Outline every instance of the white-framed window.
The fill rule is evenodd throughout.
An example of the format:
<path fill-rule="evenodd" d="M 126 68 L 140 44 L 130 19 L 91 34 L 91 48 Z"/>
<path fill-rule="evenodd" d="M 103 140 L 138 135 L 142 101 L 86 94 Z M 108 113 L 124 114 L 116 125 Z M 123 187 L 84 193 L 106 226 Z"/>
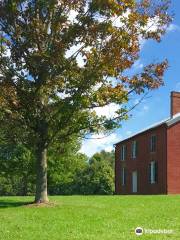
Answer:
<path fill-rule="evenodd" d="M 137 141 L 133 141 L 131 147 L 131 155 L 134 160 L 137 156 Z"/>
<path fill-rule="evenodd" d="M 149 182 L 152 184 L 156 183 L 157 181 L 158 174 L 157 163 L 156 161 L 151 161 L 149 165 Z"/>
<path fill-rule="evenodd" d="M 157 139 L 156 135 L 151 135 L 150 142 L 150 151 L 152 152 L 156 152 L 156 147 Z"/>
<path fill-rule="evenodd" d="M 122 145 L 120 149 L 120 160 L 123 161 L 125 160 L 126 156 L 126 145 Z"/>
<path fill-rule="evenodd" d="M 123 167 L 121 170 L 121 184 L 123 187 L 126 183 L 126 169 Z"/>

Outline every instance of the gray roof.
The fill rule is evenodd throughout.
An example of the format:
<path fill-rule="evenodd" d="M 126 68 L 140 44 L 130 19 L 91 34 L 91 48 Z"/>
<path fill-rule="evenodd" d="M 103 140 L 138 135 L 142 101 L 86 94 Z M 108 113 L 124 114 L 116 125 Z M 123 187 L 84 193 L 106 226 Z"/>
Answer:
<path fill-rule="evenodd" d="M 167 118 L 161 121 L 149 126 L 146 128 L 132 135 L 127 138 L 123 139 L 120 141 L 114 144 L 115 145 L 117 145 L 119 143 L 129 139 L 147 131 L 155 128 L 164 124 L 168 125 L 167 126 L 167 127 L 171 127 L 170 126 L 179 122 L 180 122 L 180 112 L 176 114 L 173 117 L 169 118 Z"/>

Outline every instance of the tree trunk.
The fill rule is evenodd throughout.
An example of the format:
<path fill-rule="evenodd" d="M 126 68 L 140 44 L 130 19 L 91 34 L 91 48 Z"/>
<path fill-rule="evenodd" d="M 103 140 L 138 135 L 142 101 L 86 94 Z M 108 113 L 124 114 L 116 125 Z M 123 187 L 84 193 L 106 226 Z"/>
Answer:
<path fill-rule="evenodd" d="M 35 202 L 38 203 L 45 203 L 49 201 L 48 199 L 47 192 L 47 151 L 46 147 L 39 147 L 37 151 L 36 158 L 36 165 L 37 163 L 36 169 L 37 173 L 36 180 L 36 189 Z"/>

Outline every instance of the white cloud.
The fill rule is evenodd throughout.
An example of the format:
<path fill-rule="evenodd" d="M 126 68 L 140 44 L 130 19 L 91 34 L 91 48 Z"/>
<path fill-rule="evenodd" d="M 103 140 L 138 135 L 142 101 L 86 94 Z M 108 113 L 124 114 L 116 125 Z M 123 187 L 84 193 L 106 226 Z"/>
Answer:
<path fill-rule="evenodd" d="M 168 32 L 180 31 L 180 26 L 179 26 L 175 24 L 170 24 L 167 29 L 167 33 Z"/>
<path fill-rule="evenodd" d="M 180 83 L 179 81 L 176 85 L 175 89 L 176 91 L 180 91 Z"/>
<path fill-rule="evenodd" d="M 123 15 L 118 17 L 116 16 L 111 18 L 112 22 L 112 25 L 116 27 L 123 27 L 125 25 L 122 20 L 123 20 L 129 17 L 129 15 L 131 12 L 131 11 L 129 8 Z"/>
<path fill-rule="evenodd" d="M 144 104 L 143 109 L 146 113 L 147 112 L 149 111 L 149 106 L 145 105 Z"/>
<path fill-rule="evenodd" d="M 128 136 L 132 135 L 132 131 L 128 130 L 127 132 L 126 130 L 126 135 Z"/>
<path fill-rule="evenodd" d="M 100 116 L 106 116 L 108 118 L 112 118 L 117 116 L 117 114 L 115 113 L 120 107 L 119 105 L 112 103 L 108 105 L 103 107 L 99 107 L 94 109 L 95 110 L 97 115 Z"/>
<path fill-rule="evenodd" d="M 78 45 L 73 45 L 70 49 L 66 51 L 65 57 L 68 58 L 69 58 L 74 55 L 76 55 L 78 51 L 83 45 L 81 44 L 76 44 Z M 76 58 L 77 62 L 79 66 L 79 67 L 83 67 L 85 64 L 84 59 L 80 53 L 76 56 Z"/>
<path fill-rule="evenodd" d="M 160 24 L 160 20 L 159 16 L 154 16 L 156 17 L 149 18 L 149 20 L 147 24 L 144 29 L 148 31 L 154 32 L 157 31 L 158 28 Z"/>
<path fill-rule="evenodd" d="M 157 29 L 159 24 L 159 18 L 157 17 L 153 17 L 155 18 L 149 18 L 149 20 L 147 24 L 144 28 L 145 32 L 146 31 L 154 32 L 158 30 Z M 142 36 L 139 36 L 140 49 L 142 50 L 142 49 L 148 40 L 143 38 Z"/>
<path fill-rule="evenodd" d="M 142 69 L 144 66 L 142 62 L 140 61 L 142 60 L 138 60 L 133 64 L 133 68 L 136 70 Z"/>
<path fill-rule="evenodd" d="M 141 106 L 137 109 L 138 113 L 137 111 L 138 116 L 142 116 L 146 115 L 149 111 L 149 106 L 145 105 L 143 106 Z"/>
<path fill-rule="evenodd" d="M 70 11 L 69 15 L 68 20 L 72 22 L 75 22 L 76 18 L 78 14 L 78 12 L 74 10 L 70 10 Z"/>
<path fill-rule="evenodd" d="M 134 105 L 136 105 L 140 103 L 140 99 L 135 99 L 133 102 Z"/>
<path fill-rule="evenodd" d="M 113 146 L 109 146 L 104 149 L 106 152 L 110 152 L 115 148 Z"/>
<path fill-rule="evenodd" d="M 60 92 L 62 93 L 58 92 L 57 95 L 60 99 L 65 99 L 71 96 L 69 95 L 71 94 L 67 94 L 64 92 Z"/>
<path fill-rule="evenodd" d="M 115 134 L 117 133 L 112 133 L 112 134 L 108 136 L 104 136 L 103 134 L 96 135 L 92 135 L 91 138 L 93 139 L 90 139 L 84 140 L 81 148 L 80 152 L 84 153 L 88 156 L 90 157 L 97 152 L 100 152 L 102 150 L 110 151 L 114 148 L 113 145 L 122 139 L 122 136 Z"/>
<path fill-rule="evenodd" d="M 6 48 L 6 52 L 5 52 L 4 56 L 9 57 L 11 56 L 11 52 L 9 48 Z"/>
<path fill-rule="evenodd" d="M 78 63 L 79 67 L 83 67 L 85 65 L 86 57 L 84 56 L 82 56 L 81 52 L 79 50 L 83 49 L 85 51 L 90 52 L 92 47 L 88 46 L 83 48 L 83 46 L 83 43 L 75 45 L 74 45 L 70 47 L 70 49 L 66 51 L 65 56 L 67 58 L 71 58 L 72 56 L 75 57 L 76 55 L 77 65 Z M 78 39 L 77 40 L 78 42 Z"/>
<path fill-rule="evenodd" d="M 140 47 L 141 51 L 148 40 L 147 39 L 143 39 L 141 36 L 139 39 Z"/>
<path fill-rule="evenodd" d="M 97 83 L 93 88 L 92 87 L 93 91 L 98 91 L 101 86 L 102 86 L 102 82 L 101 82 L 99 83 Z"/>
<path fill-rule="evenodd" d="M 158 20 L 156 17 L 155 21 L 153 20 L 149 21 L 148 26 L 147 24 L 146 29 L 148 29 L 148 31 L 152 31 L 153 32 L 157 30 L 158 24 Z M 178 31 L 180 31 L 180 26 L 179 26 L 175 24 L 171 24 L 167 27 L 166 32 L 168 33 Z M 139 39 L 140 45 L 140 49 L 142 49 L 148 40 L 147 39 L 143 39 L 141 36 Z"/>

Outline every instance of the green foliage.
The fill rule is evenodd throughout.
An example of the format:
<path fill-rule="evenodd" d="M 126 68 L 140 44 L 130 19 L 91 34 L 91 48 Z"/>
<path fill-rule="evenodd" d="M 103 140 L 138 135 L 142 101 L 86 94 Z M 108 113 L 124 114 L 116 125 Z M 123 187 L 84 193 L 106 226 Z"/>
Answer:
<path fill-rule="evenodd" d="M 104 161 L 109 164 L 112 168 L 113 170 L 115 166 L 115 155 L 114 151 L 108 152 L 107 152 L 103 150 L 101 152 L 97 153 L 96 153 L 90 158 L 89 162 L 92 163 L 96 161 Z"/>
<path fill-rule="evenodd" d="M 0 169 L 1 173 L 0 182 L 0 195 L 30 195 L 34 193 L 35 177 L 35 170 L 34 161 L 35 163 L 34 157 L 31 151 L 24 146 L 22 145 L 10 145 L 6 143 L 7 144 L 1 144 L 0 147 Z"/>
<path fill-rule="evenodd" d="M 79 194 L 89 194 L 87 195 L 96 194 L 113 194 L 114 190 L 114 172 L 110 165 L 104 161 L 97 161 L 85 167 L 84 171 L 79 171 L 75 179 L 75 191 Z"/>
<path fill-rule="evenodd" d="M 114 152 L 109 153 L 109 152 L 102 151 L 101 153 L 97 153 L 93 155 L 93 156 L 89 161 L 86 167 L 82 170 L 78 171 L 78 172 L 75 179 L 75 186 L 74 184 L 75 191 L 79 194 L 113 194 L 114 192 Z"/>
<path fill-rule="evenodd" d="M 87 157 L 84 155 L 79 153 L 75 153 L 77 154 L 59 156 L 54 154 L 49 157 L 48 178 L 49 185 L 48 190 L 49 188 L 49 194 L 54 195 L 63 194 L 67 195 L 72 194 L 77 194 L 74 190 L 74 182 L 76 178 L 77 172 L 82 171 L 84 171 L 83 170 L 87 164 Z"/>
<path fill-rule="evenodd" d="M 92 158 L 88 160 L 87 156 L 84 155 L 77 152 L 73 154 L 73 147 L 67 155 L 67 152 L 60 156 L 53 154 L 49 156 L 49 172 L 48 176 L 49 186 L 49 194 L 63 194 L 67 195 L 72 194 L 114 194 L 114 152 L 109 153 L 109 152 L 102 151 L 101 153 L 96 153 Z"/>
<path fill-rule="evenodd" d="M 80 146 L 78 140 L 74 138 L 69 143 L 69 145 L 66 144 L 57 150 L 58 145 L 56 145 L 50 149 L 48 156 L 48 183 L 49 181 L 48 191 L 50 195 L 55 195 L 62 194 L 60 195 L 81 194 L 112 194 L 114 191 L 114 152 L 109 153 L 104 151 L 94 154 L 94 156 L 88 160 L 87 156 L 78 152 Z M 35 181 L 35 167 L 34 165 L 35 161 L 33 153 L 28 149 L 21 145 L 14 145 L 0 144 L 0 163 L 1 161 L 0 169 L 1 173 L 0 182 L 0 195 L 32 195 L 35 191 L 34 187 Z"/>

